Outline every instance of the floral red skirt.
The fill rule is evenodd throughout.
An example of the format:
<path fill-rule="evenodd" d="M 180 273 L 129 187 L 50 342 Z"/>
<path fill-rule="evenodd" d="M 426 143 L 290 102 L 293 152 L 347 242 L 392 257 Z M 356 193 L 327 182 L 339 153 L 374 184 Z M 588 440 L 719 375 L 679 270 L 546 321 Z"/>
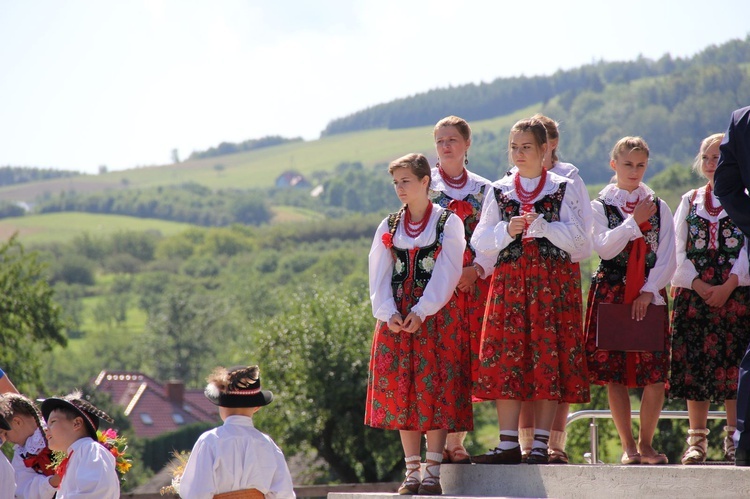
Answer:
<path fill-rule="evenodd" d="M 482 327 L 491 278 L 485 279 L 477 279 L 474 286 L 469 293 L 458 291 L 453 300 L 462 311 L 463 323 L 462 333 L 464 337 L 463 343 L 469 347 L 466 351 L 466 357 L 464 361 L 471 365 L 471 371 L 472 381 L 476 382 L 478 376 L 480 344 Z"/>
<path fill-rule="evenodd" d="M 462 322 L 462 313 L 456 301 L 452 300 L 436 314 L 428 317 L 416 333 L 390 332 L 387 323 L 378 320 L 372 345 L 366 403 L 365 424 L 376 428 L 417 431 L 443 430 L 454 431 L 469 431 L 473 429 L 473 415 L 471 401 L 471 375 L 469 362 L 469 347 Z M 406 303 L 402 303 L 399 310 L 408 310 Z M 404 302 L 411 298 L 405 294 Z"/>
<path fill-rule="evenodd" d="M 485 400 L 552 400 L 571 403 L 589 402 L 590 397 L 583 346 L 580 277 L 579 266 L 558 259 L 541 257 L 536 243 L 531 241 L 524 244 L 523 253 L 517 260 L 501 263 L 493 273 L 482 332 L 477 382 L 474 387 L 474 397 Z"/>
<path fill-rule="evenodd" d="M 641 387 L 651 384 L 667 381 L 670 362 L 670 337 L 668 321 L 665 320 L 664 329 L 665 350 L 661 352 L 630 352 L 601 350 L 596 347 L 596 340 L 598 305 L 602 303 L 624 303 L 625 285 L 621 279 L 610 282 L 604 277 L 599 283 L 593 282 L 589 292 L 586 322 L 587 339 L 586 350 L 589 380 L 592 384 L 603 385 L 614 383 L 625 385 L 630 388 Z M 660 293 L 666 302 L 666 293 L 663 289 Z"/>

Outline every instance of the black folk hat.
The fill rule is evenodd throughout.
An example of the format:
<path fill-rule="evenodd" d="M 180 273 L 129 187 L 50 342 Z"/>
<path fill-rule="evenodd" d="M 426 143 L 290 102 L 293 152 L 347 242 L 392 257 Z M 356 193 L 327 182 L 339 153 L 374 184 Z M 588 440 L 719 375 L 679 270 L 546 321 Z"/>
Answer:
<path fill-rule="evenodd" d="M 204 393 L 207 398 L 214 404 L 223 407 L 234 408 L 257 407 L 268 405 L 273 399 L 273 393 L 267 390 L 261 390 L 259 367 L 255 366 L 237 366 L 226 369 L 221 367 L 216 369 L 209 377 Z"/>
<path fill-rule="evenodd" d="M 0 414 L 0 429 L 5 430 L 10 430 L 11 428 L 8 422 L 2 414 Z"/>
<path fill-rule="evenodd" d="M 113 419 L 103 411 L 97 408 L 89 402 L 83 399 L 79 391 L 63 397 L 54 397 L 45 399 L 41 405 L 41 410 L 45 420 L 48 420 L 51 412 L 57 409 L 67 409 L 79 415 L 83 420 L 88 433 L 94 440 L 98 440 L 97 435 L 100 419 L 102 419 L 109 423 L 114 423 Z"/>

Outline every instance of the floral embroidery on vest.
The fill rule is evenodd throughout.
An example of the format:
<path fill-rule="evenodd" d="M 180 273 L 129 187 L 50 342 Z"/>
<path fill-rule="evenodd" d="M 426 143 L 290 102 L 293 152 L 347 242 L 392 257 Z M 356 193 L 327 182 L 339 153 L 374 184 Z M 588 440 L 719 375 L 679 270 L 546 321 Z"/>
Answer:
<path fill-rule="evenodd" d="M 567 184 L 562 182 L 555 193 L 545 195 L 534 203 L 534 211 L 542 215 L 547 222 L 555 222 L 560 221 L 560 211 Z M 511 218 L 520 215 L 520 202 L 509 197 L 499 189 L 494 189 L 501 220 L 509 222 Z M 534 238 L 533 241 L 537 243 L 539 247 L 540 256 L 570 262 L 570 257 L 568 253 L 554 245 L 546 238 Z M 518 260 L 523 252 L 523 244 L 520 234 L 505 248 L 500 251 L 496 265 L 505 262 Z"/>

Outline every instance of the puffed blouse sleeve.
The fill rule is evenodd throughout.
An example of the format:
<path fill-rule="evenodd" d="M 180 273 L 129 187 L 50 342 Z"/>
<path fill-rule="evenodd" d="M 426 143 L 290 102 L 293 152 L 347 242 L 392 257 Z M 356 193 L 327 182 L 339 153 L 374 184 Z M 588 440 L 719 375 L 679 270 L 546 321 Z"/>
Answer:
<path fill-rule="evenodd" d="M 393 295 L 391 283 L 394 262 L 391 250 L 384 245 L 382 238 L 389 230 L 387 217 L 381 223 L 376 231 L 369 255 L 369 289 L 373 316 L 382 321 L 387 322 L 392 316 L 398 312 Z"/>
<path fill-rule="evenodd" d="M 571 181 L 566 181 L 567 185 L 560 209 L 560 221 L 548 222 L 541 216 L 534 220 L 527 229 L 527 236 L 539 238 L 546 238 L 555 246 L 571 254 L 579 252 L 586 244 L 587 235 L 581 211 L 578 207 L 581 201 Z"/>
<path fill-rule="evenodd" d="M 444 227 L 442 244 L 440 252 L 435 261 L 431 276 L 424 290 L 423 294 L 412 308 L 412 312 L 418 315 L 423 322 L 427 317 L 436 313 L 447 304 L 454 292 L 462 274 L 463 262 L 463 254 L 466 245 L 464 227 L 460 218 L 452 213 L 447 219 Z"/>
<path fill-rule="evenodd" d="M 734 264 L 730 273 L 738 276 L 738 286 L 750 286 L 750 266 L 748 254 L 748 238 L 745 236 L 743 247 Z"/>
<path fill-rule="evenodd" d="M 672 278 L 676 268 L 675 245 L 675 234 L 672 213 L 665 201 L 660 199 L 660 226 L 658 244 L 656 255 L 656 262 L 654 266 L 650 271 L 645 284 L 641 289 L 641 292 L 649 292 L 653 293 L 652 304 L 659 305 L 665 305 L 665 301 L 658 292 L 662 289 L 665 288 Z"/>
<path fill-rule="evenodd" d="M 698 276 L 698 273 L 693 263 L 687 258 L 686 253 L 688 233 L 688 226 L 686 218 L 690 210 L 690 201 L 693 191 L 683 195 L 674 217 L 675 241 L 676 267 L 674 275 L 671 281 L 671 286 L 692 289 L 692 281 Z"/>
<path fill-rule="evenodd" d="M 499 251 L 506 247 L 514 240 L 507 232 L 508 222 L 502 221 L 500 217 L 499 208 L 494 191 L 495 187 L 490 186 L 484 200 L 479 222 L 471 238 L 471 244 L 475 251 L 484 255 L 484 257 L 494 265 L 498 257 Z M 489 274 L 489 269 L 484 270 Z"/>
<path fill-rule="evenodd" d="M 591 202 L 593 217 L 593 221 L 591 239 L 594 251 L 604 260 L 609 260 L 613 258 L 623 251 L 628 242 L 642 236 L 642 234 L 632 214 L 620 225 L 614 228 L 610 229 L 603 204 L 597 198 Z M 672 225 L 671 214 L 669 224 Z"/>
<path fill-rule="evenodd" d="M 591 230 L 593 223 L 593 214 L 589 194 L 585 184 L 578 174 L 573 177 L 573 186 L 579 199 L 579 205 L 577 209 L 584 224 L 585 236 L 584 246 L 570 255 L 573 262 L 579 262 L 584 260 L 590 256 L 592 251 L 592 244 L 590 236 Z"/>

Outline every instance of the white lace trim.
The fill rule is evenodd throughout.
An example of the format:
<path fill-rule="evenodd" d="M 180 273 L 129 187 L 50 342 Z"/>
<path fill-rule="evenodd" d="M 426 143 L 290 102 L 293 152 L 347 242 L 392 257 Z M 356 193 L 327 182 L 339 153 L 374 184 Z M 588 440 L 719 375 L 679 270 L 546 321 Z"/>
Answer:
<path fill-rule="evenodd" d="M 29 437 L 27 439 L 24 445 L 16 445 L 15 448 L 16 452 L 23 454 L 37 454 L 46 447 L 46 441 L 43 436 L 40 429 L 38 427 L 33 434 Z"/>
<path fill-rule="evenodd" d="M 622 207 L 628 202 L 632 203 L 640 199 L 642 200 L 648 196 L 654 196 L 655 192 L 646 185 L 642 183 L 634 191 L 630 192 L 626 190 L 618 188 L 614 182 L 606 186 L 600 191 L 599 195 L 606 204 L 611 206 Z"/>
<path fill-rule="evenodd" d="M 467 170 L 469 177 L 465 186 L 460 189 L 456 189 L 447 185 L 443 180 L 437 167 L 431 168 L 431 179 L 430 190 L 437 192 L 446 192 L 452 194 L 450 197 L 454 199 L 464 199 L 466 196 L 479 193 L 483 185 L 491 185 L 490 181 L 472 172 Z"/>

